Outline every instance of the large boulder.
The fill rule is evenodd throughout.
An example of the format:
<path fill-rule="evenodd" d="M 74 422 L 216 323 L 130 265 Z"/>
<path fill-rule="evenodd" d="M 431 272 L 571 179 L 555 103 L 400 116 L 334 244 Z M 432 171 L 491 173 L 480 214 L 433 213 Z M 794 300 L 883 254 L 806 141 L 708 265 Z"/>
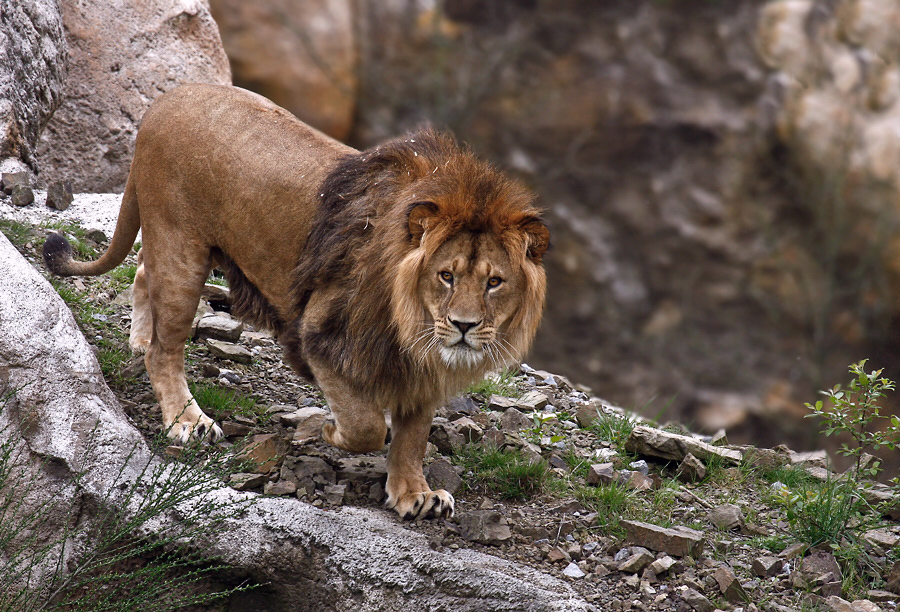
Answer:
<path fill-rule="evenodd" d="M 543 610 L 572 611 L 593 609 L 561 581 L 525 567 L 469 550 L 441 553 L 431 550 L 424 535 L 404 529 L 393 515 L 385 511 L 351 510 L 325 512 L 293 499 L 261 498 L 241 515 L 188 542 L 193 551 L 217 558 L 230 567 L 217 573 L 214 580 L 227 585 L 246 581 L 264 586 L 235 596 L 234 609 L 318 611 L 399 611 L 413 608 L 470 611 Z M 60 567 L 73 567 L 84 552 L 85 539 L 79 538 L 118 496 L 109 494 L 113 487 L 126 490 L 135 480 L 146 476 L 139 467 L 157 462 L 104 383 L 92 350 L 78 330 L 70 311 L 47 283 L 0 233 L 0 378 L 0 396 L 14 390 L 15 398 L 0 411 L 0 443 L 13 442 L 36 479 L 28 489 L 28 504 L 38 507 L 52 498 L 56 512 L 44 517 L 30 537 L 38 546 L 57 541 L 64 533 L 76 534 L 62 546 L 53 547 L 48 562 L 32 575 L 35 584 L 50 579 L 58 555 L 67 555 Z M 184 517 L 193 514 L 186 505 L 143 525 L 141 536 L 152 539 L 173 531 Z M 248 494 L 224 488 L 212 490 L 213 500 L 222 503 L 244 499 Z M 133 487 L 135 495 L 124 511 L 126 515 L 141 504 L 147 488 Z M 66 532 L 73 517 L 60 512 L 68 507 L 77 512 L 77 530 Z M 0 565 L 9 558 L 0 549 Z M 83 475 L 77 488 L 73 478 Z"/>
<path fill-rule="evenodd" d="M 230 84 L 230 68 L 206 0 L 168 0 L 89 2 L 62 0 L 61 5 L 69 51 L 69 76 L 65 90 L 65 100 L 45 129 L 38 148 L 38 158 L 44 182 L 71 178 L 75 191 L 121 192 L 124 188 L 133 152 L 135 136 L 142 116 L 153 101 L 164 92 L 180 84 L 194 82 Z"/>
<path fill-rule="evenodd" d="M 339 140 L 347 139 L 353 126 L 358 85 L 357 66 L 358 47 L 353 17 L 354 3 L 349 0 L 270 0 L 263 2 L 247 2 L 243 0 L 210 0 L 212 13 L 220 28 L 222 39 L 232 67 L 234 84 L 258 92 L 290 111 L 304 121 Z"/>
<path fill-rule="evenodd" d="M 66 43 L 58 3 L 53 0 L 19 0 L 0 4 L 0 171 L 22 171 L 29 165 L 35 170 L 33 155 L 41 131 L 61 101 L 66 74 Z"/>

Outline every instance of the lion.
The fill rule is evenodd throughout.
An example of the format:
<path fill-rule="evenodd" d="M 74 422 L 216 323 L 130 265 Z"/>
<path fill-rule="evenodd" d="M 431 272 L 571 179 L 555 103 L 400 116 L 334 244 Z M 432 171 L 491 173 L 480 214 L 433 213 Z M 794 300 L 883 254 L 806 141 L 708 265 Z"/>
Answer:
<path fill-rule="evenodd" d="M 56 275 L 100 275 L 122 263 L 141 229 L 142 241 L 134 283 L 130 345 L 143 359 L 169 435 L 183 445 L 192 438 L 217 440 L 223 433 L 191 397 L 184 371 L 184 348 L 205 282 L 214 266 L 222 269 L 232 290 L 232 313 L 255 326 L 273 331 L 292 369 L 320 387 L 332 413 L 320 432 L 325 442 L 354 453 L 377 452 L 386 445 L 386 413 L 391 415 L 391 437 L 387 460 L 386 504 L 405 519 L 448 517 L 454 513 L 454 498 L 445 490 L 430 490 L 421 468 L 436 407 L 490 371 L 516 364 L 530 345 L 542 316 L 546 287 L 542 258 L 549 245 L 549 231 L 529 191 L 462 147 L 449 135 L 428 127 L 361 153 L 326 136 L 259 95 L 232 86 L 184 85 L 162 95 L 143 118 L 116 226 L 109 248 L 94 262 L 76 262 L 64 236 L 51 233 L 44 246 L 45 265 Z"/>

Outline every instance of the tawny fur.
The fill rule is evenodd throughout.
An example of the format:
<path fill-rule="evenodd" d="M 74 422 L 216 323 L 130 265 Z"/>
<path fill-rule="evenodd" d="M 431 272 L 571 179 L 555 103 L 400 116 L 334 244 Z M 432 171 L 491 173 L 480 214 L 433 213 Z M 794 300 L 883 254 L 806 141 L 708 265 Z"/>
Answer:
<path fill-rule="evenodd" d="M 148 373 L 173 438 L 221 434 L 191 398 L 184 375 L 183 348 L 205 279 L 213 265 L 224 268 L 235 297 L 234 313 L 275 332 L 294 370 L 318 383 L 335 417 L 323 430 L 323 439 L 348 451 L 364 452 L 382 449 L 386 431 L 384 411 L 392 413 L 392 442 L 388 457 L 388 505 L 406 518 L 452 515 L 454 499 L 444 491 L 430 491 L 422 475 L 422 459 L 435 406 L 491 370 L 515 363 L 529 346 L 540 320 L 546 286 L 541 260 L 550 237 L 529 192 L 440 133 L 429 129 L 360 153 L 327 138 L 261 97 L 236 88 L 192 84 L 160 97 L 143 120 L 115 234 L 108 250 L 97 262 L 75 262 L 62 236 L 48 238 L 44 258 L 54 274 L 102 274 L 124 260 L 140 227 L 143 233 L 130 344 L 137 350 L 145 350 Z"/>

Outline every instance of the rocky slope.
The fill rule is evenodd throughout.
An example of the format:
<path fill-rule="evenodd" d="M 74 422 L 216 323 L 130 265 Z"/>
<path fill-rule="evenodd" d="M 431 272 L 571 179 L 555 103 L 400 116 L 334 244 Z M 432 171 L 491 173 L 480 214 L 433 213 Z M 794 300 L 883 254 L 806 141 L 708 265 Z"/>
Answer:
<path fill-rule="evenodd" d="M 808 549 L 796 537 L 779 498 L 778 478 L 812 483 L 829 473 L 826 454 L 797 454 L 786 448 L 760 449 L 728 445 L 723 433 L 711 438 L 694 436 L 678 425 L 645 424 L 561 376 L 523 366 L 520 371 L 487 381 L 441 409 L 432 428 L 426 472 L 433 485 L 448 488 L 457 496 L 457 515 L 451 520 L 406 524 L 380 508 L 385 477 L 384 452 L 354 457 L 321 443 L 316 434 L 328 410 L 319 393 L 286 368 L 272 338 L 234 322 L 227 313 L 227 291 L 212 285 L 198 314 L 196 341 L 188 347 L 188 370 L 198 398 L 221 422 L 231 444 L 248 444 L 253 468 L 230 475 L 231 487 L 277 498 L 283 511 L 307 512 L 310 505 L 336 517 L 353 517 L 360 507 L 383 516 L 398 538 L 422 538 L 439 554 L 463 560 L 470 550 L 525 566 L 563 581 L 599 610 L 873 610 L 894 608 L 900 591 L 899 530 L 893 521 L 869 531 L 855 555 L 859 575 L 847 575 L 847 550 Z M 160 434 L 159 414 L 140 361 L 128 358 L 126 340 L 129 312 L 125 279 L 66 279 L 59 284 L 75 310 L 124 411 L 149 440 Z M 25 257 L 37 266 L 43 231 L 7 224 L 2 229 L 12 235 Z M 86 247 L 102 248 L 104 236 L 81 237 Z M 170 447 L 162 451 L 178 457 L 183 449 Z"/>

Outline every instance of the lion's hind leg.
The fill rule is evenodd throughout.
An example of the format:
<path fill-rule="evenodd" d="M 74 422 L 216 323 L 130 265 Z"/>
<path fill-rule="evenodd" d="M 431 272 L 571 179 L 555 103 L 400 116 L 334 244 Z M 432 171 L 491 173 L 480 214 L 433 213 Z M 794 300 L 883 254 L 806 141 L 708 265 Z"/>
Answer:
<path fill-rule="evenodd" d="M 392 416 L 392 438 L 387 463 L 388 475 L 386 489 L 388 495 L 387 506 L 393 509 L 403 518 L 407 520 L 453 517 L 455 501 L 451 494 L 445 490 L 431 490 L 424 477 L 422 464 L 425 453 L 433 415 L 431 410 L 422 409 L 409 412 L 395 410 Z"/>
<path fill-rule="evenodd" d="M 326 442 L 346 451 L 357 453 L 375 452 L 384 448 L 387 432 L 387 427 L 383 409 L 365 398 L 361 397 L 352 390 L 351 386 L 341 379 L 322 369 L 312 362 L 312 368 L 316 376 L 316 380 L 325 396 L 333 417 L 322 426 L 322 437 Z"/>
<path fill-rule="evenodd" d="M 223 436 L 221 428 L 204 413 L 192 396 L 186 380 L 184 368 L 184 347 L 190 332 L 193 319 L 210 266 L 209 253 L 167 253 L 161 258 L 152 256 L 152 251 L 146 251 L 144 262 L 146 269 L 144 279 L 146 284 L 152 328 L 151 340 L 145 355 L 147 373 L 160 406 L 168 438 L 185 445 L 191 438 L 219 440 Z M 150 242 L 145 236 L 145 245 Z"/>
<path fill-rule="evenodd" d="M 137 259 L 137 267 L 132 288 L 132 301 L 133 305 L 129 338 L 129 346 L 135 354 L 145 354 L 152 340 L 153 324 L 149 293 L 147 283 L 146 272 L 143 261 L 143 251 L 139 251 Z"/>

